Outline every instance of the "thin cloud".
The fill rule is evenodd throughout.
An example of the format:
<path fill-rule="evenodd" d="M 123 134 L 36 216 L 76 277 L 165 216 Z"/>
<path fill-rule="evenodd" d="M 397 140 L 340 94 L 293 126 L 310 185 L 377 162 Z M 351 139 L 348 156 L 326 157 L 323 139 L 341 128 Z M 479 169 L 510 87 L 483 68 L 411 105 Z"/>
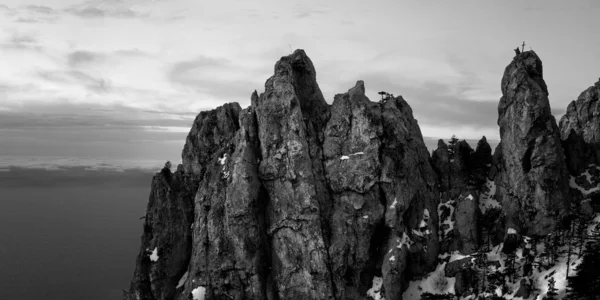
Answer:
<path fill-rule="evenodd" d="M 9 42 L 13 44 L 23 45 L 26 44 L 28 45 L 37 44 L 37 40 L 31 36 L 19 35 L 15 34 L 10 38 Z"/>
<path fill-rule="evenodd" d="M 245 79 L 245 77 L 250 78 L 254 76 L 239 77 L 238 75 L 244 71 L 242 68 L 233 66 L 230 61 L 225 59 L 200 56 L 195 59 L 176 63 L 169 70 L 167 76 L 170 82 L 182 88 L 212 96 L 216 99 L 222 99 L 226 101 L 243 101 L 249 99 L 251 92 L 261 86 L 262 79 L 256 81 Z"/>
<path fill-rule="evenodd" d="M 145 18 L 149 16 L 146 12 L 145 14 L 137 12 L 128 7 L 127 7 L 120 2 L 116 3 L 109 3 L 107 2 L 101 3 L 102 7 L 96 7 L 97 4 L 92 2 L 88 2 L 81 5 L 73 6 L 64 10 L 69 13 L 77 16 L 83 18 L 102 18 L 106 17 L 115 18 Z"/>
<path fill-rule="evenodd" d="M 68 64 L 72 67 L 76 67 L 82 64 L 93 62 L 101 61 L 104 60 L 105 56 L 104 54 L 88 51 L 76 51 L 69 53 L 67 58 L 68 62 Z"/>
<path fill-rule="evenodd" d="M 295 17 L 298 18 L 302 19 L 303 18 L 307 18 L 314 17 L 318 15 L 322 15 L 327 13 L 326 11 L 312 10 L 305 10 L 296 14 Z"/>
<path fill-rule="evenodd" d="M 130 130 L 152 130 L 162 132 L 188 132 L 195 115 L 178 118 L 173 117 L 171 113 L 148 112 L 144 110 L 120 105 L 105 106 L 90 104 L 74 104 L 63 101 L 53 101 L 53 103 L 30 103 L 25 105 L 21 111 L 12 111 L 0 112 L 0 126 L 3 130 L 26 129 L 38 128 L 42 129 L 59 128 L 94 128 Z"/>
<path fill-rule="evenodd" d="M 147 57 L 151 56 L 149 54 L 138 49 L 125 49 L 121 50 L 117 50 L 111 53 L 118 56 L 131 57 Z"/>
<path fill-rule="evenodd" d="M 5 5 L 0 5 L 0 12 L 4 10 L 4 15 L 8 17 L 13 17 L 14 22 L 21 23 L 52 23 L 59 19 L 60 15 L 57 11 L 52 8 L 47 6 L 35 5 L 30 5 L 22 6 L 15 8 L 10 8 Z"/>
<path fill-rule="evenodd" d="M 65 71 L 38 71 L 37 74 L 38 77 L 45 80 L 56 83 L 68 83 L 77 85 L 82 86 L 89 91 L 97 94 L 101 94 L 110 92 L 112 88 L 110 81 L 102 78 L 98 78 L 78 70 L 69 70 Z"/>
<path fill-rule="evenodd" d="M 24 35 L 15 33 L 1 44 L 0 43 L 0 48 L 10 50 L 29 50 L 38 52 L 42 51 L 43 47 L 38 43 L 37 39 L 32 36 L 28 35 Z"/>
<path fill-rule="evenodd" d="M 295 7 L 295 17 L 300 19 L 312 17 L 315 17 L 319 15 L 324 15 L 330 12 L 326 10 L 324 10 L 311 8 L 309 7 L 304 7 L 299 5 Z"/>
<path fill-rule="evenodd" d="M 97 8 L 91 7 L 88 7 L 79 9 L 74 8 L 70 8 L 65 11 L 83 18 L 95 18 L 104 17 L 105 15 L 105 11 Z"/>
<path fill-rule="evenodd" d="M 378 74 L 369 74 L 362 77 L 367 85 L 390 92 L 397 96 L 402 95 L 412 108 L 413 112 L 421 122 L 443 126 L 469 126 L 491 128 L 496 127 L 498 101 L 473 101 L 464 99 L 457 95 L 452 93 L 453 86 L 432 82 L 427 82 L 420 87 L 408 86 L 401 83 L 402 79 L 392 80 L 388 77 Z M 377 99 L 371 99 L 373 102 Z"/>
<path fill-rule="evenodd" d="M 30 18 L 25 17 L 21 17 L 17 19 L 16 18 L 15 22 L 20 23 L 40 23 L 40 20 L 38 19 L 33 18 L 29 17 Z"/>
<path fill-rule="evenodd" d="M 219 58 L 212 58 L 205 56 L 201 56 L 192 60 L 182 61 L 174 64 L 170 73 L 170 77 L 173 78 L 190 71 L 198 68 L 217 67 L 224 67 L 229 65 L 231 63 L 228 60 Z"/>
<path fill-rule="evenodd" d="M 51 8 L 46 6 L 34 5 L 28 5 L 24 7 L 27 10 L 41 14 L 54 15 L 58 14 L 58 12 Z"/>
<path fill-rule="evenodd" d="M 0 11 L 3 11 L 5 16 L 15 16 L 17 13 L 15 9 L 12 9 L 5 5 L 1 4 L 0 5 Z"/>

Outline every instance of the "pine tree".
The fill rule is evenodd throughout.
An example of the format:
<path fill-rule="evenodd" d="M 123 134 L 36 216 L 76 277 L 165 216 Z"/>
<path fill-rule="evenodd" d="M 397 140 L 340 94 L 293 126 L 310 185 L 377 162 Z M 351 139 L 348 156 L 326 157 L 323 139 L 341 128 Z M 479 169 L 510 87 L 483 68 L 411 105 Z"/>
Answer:
<path fill-rule="evenodd" d="M 559 248 L 561 244 L 560 233 L 560 231 L 556 230 L 552 235 L 552 241 L 553 239 L 551 253 L 552 264 L 556 264 L 557 261 L 560 256 Z"/>
<path fill-rule="evenodd" d="M 505 262 L 506 269 L 505 270 L 505 276 L 508 276 L 511 283 L 515 283 L 516 273 L 515 263 L 516 255 L 514 252 L 510 252 L 512 253 L 507 254 L 507 258 Z"/>
<path fill-rule="evenodd" d="M 576 239 L 577 239 L 576 244 L 579 249 L 578 254 L 578 258 L 582 257 L 583 250 L 585 243 L 587 232 L 587 226 L 591 218 L 580 211 L 579 211 L 578 215 L 574 222 L 575 222 L 575 228 L 574 228 Z"/>
<path fill-rule="evenodd" d="M 590 241 L 583 253 L 583 258 L 582 263 L 575 268 L 575 275 L 568 278 L 568 294 L 570 299 L 599 299 L 600 295 L 600 255 L 597 254 L 600 252 L 600 244 L 596 241 Z"/>
<path fill-rule="evenodd" d="M 544 300 L 554 300 L 555 298 L 558 294 L 557 292 L 558 290 L 555 286 L 555 282 L 556 284 L 554 277 L 550 277 L 550 278 L 548 281 L 548 291 L 543 299 Z"/>
<path fill-rule="evenodd" d="M 559 250 L 558 252 L 559 244 L 559 237 L 558 233 L 555 231 L 546 236 L 546 237 L 544 241 L 545 247 L 544 251 L 541 256 L 547 258 L 546 262 L 545 267 L 548 267 L 555 264 L 559 256 Z"/>
<path fill-rule="evenodd" d="M 486 290 L 486 283 L 488 267 L 488 259 L 487 254 L 484 250 L 483 247 L 480 251 L 472 255 L 475 259 L 475 265 L 478 267 L 479 271 L 479 291 L 482 292 Z"/>
<path fill-rule="evenodd" d="M 569 228 L 570 229 L 567 238 L 568 246 L 567 257 L 567 261 L 566 268 L 567 266 L 566 273 L 566 278 L 564 278 L 568 280 L 571 261 L 572 247 L 572 243 L 574 231 L 575 223 L 576 222 L 572 221 Z"/>
<path fill-rule="evenodd" d="M 448 142 L 448 150 L 449 156 L 451 159 L 454 158 L 454 152 L 455 144 L 460 140 L 455 136 L 457 135 L 452 135 L 451 139 Z"/>

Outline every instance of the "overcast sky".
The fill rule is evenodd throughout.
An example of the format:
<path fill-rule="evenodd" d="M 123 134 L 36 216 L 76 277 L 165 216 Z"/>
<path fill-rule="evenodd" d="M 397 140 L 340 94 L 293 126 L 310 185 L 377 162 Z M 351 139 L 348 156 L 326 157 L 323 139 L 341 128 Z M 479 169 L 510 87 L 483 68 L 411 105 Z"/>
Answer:
<path fill-rule="evenodd" d="M 462 138 L 498 138 L 497 113 L 502 72 L 514 55 L 513 49 L 525 41 L 527 51 L 532 47 L 542 59 L 553 112 L 561 117 L 568 103 L 600 78 L 600 47 L 596 32 L 600 25 L 600 2 L 596 1 L 331 1 L 280 1 L 119 0 L 97 1 L 53 0 L 0 0 L 0 164 L 28 157 L 69 157 L 143 160 L 177 160 L 193 118 L 200 111 L 234 101 L 246 108 L 253 90 L 263 92 L 266 79 L 272 75 L 275 62 L 295 49 L 304 49 L 316 66 L 318 81 L 327 101 L 331 103 L 335 94 L 345 92 L 359 80 L 364 80 L 369 98 L 376 102 L 380 90 L 403 96 L 411 106 L 425 136 L 449 138 L 453 133 Z"/>

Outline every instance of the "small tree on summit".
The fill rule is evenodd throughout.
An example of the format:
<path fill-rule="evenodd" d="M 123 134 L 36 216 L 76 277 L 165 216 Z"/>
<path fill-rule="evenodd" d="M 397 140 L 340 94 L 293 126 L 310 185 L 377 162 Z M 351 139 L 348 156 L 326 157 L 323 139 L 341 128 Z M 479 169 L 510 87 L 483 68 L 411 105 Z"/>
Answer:
<path fill-rule="evenodd" d="M 454 157 L 454 147 L 459 140 L 456 136 L 457 135 L 452 135 L 451 139 L 448 142 L 448 151 L 450 159 L 453 159 Z"/>
<path fill-rule="evenodd" d="M 167 161 L 164 166 L 161 170 L 161 173 L 170 185 L 172 176 L 171 169 L 172 165 L 170 161 Z"/>

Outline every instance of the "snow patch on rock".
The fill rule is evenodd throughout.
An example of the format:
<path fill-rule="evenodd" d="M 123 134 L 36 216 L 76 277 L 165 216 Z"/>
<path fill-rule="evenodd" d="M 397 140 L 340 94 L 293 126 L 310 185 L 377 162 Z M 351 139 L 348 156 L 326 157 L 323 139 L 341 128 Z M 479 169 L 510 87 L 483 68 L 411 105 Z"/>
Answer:
<path fill-rule="evenodd" d="M 581 193 L 584 197 L 596 192 L 600 191 L 600 183 L 596 183 L 596 186 L 594 186 L 588 189 L 586 189 L 578 184 L 575 179 L 582 176 L 585 176 L 586 180 L 592 185 L 595 183 L 592 179 L 592 175 L 589 173 L 589 169 L 574 178 L 574 176 L 570 176 L 569 184 L 571 188 L 576 189 Z M 592 164 L 590 164 L 588 168 L 595 168 L 600 171 L 600 167 Z"/>
<path fill-rule="evenodd" d="M 484 215 L 487 209 L 496 208 L 501 208 L 501 204 L 496 200 L 496 186 L 494 181 L 488 179 L 481 194 L 479 200 L 479 206 L 482 213 Z"/>
<path fill-rule="evenodd" d="M 340 159 L 342 160 L 346 160 L 350 159 L 351 156 L 360 155 L 364 155 L 364 152 L 357 152 L 352 154 L 346 155 L 342 155 Z"/>
<path fill-rule="evenodd" d="M 444 294 L 449 293 L 454 294 L 455 292 L 454 288 L 455 282 L 455 278 L 451 277 L 445 277 L 445 273 L 444 271 L 446 263 L 443 263 L 438 265 L 436 269 L 421 280 L 410 281 L 407 290 L 403 294 L 402 299 L 420 299 L 422 294 L 426 292 L 433 294 Z"/>
<path fill-rule="evenodd" d="M 439 204 L 438 206 L 438 210 L 439 222 L 440 222 L 439 227 L 441 229 L 444 224 L 449 225 L 446 229 L 442 231 L 440 230 L 440 240 L 441 240 L 450 233 L 454 229 L 454 225 L 455 221 L 452 220 L 454 214 L 455 208 L 452 204 L 454 200 L 451 200 L 444 203 Z M 442 219 L 442 217 L 443 207 L 447 207 L 450 211 L 450 212 L 446 219 Z"/>
<path fill-rule="evenodd" d="M 158 254 L 158 250 L 156 246 L 155 248 L 152 252 L 150 256 L 150 260 L 154 262 L 158 261 L 159 257 Z"/>
<path fill-rule="evenodd" d="M 382 277 L 374 277 L 372 282 L 372 286 L 367 292 L 367 296 L 374 300 L 384 300 L 386 299 L 382 296 L 381 289 L 383 282 L 383 281 Z"/>
<path fill-rule="evenodd" d="M 225 165 L 225 164 L 227 160 L 227 153 L 224 153 L 223 156 L 224 157 L 218 158 L 220 165 Z"/>
<path fill-rule="evenodd" d="M 397 198 L 394 198 L 394 200 L 390 207 L 391 209 L 395 209 L 395 207 L 397 203 Z"/>
<path fill-rule="evenodd" d="M 205 287 L 200 286 L 192 290 L 191 295 L 192 293 L 193 300 L 204 300 L 205 298 L 205 294 L 206 290 Z"/>
<path fill-rule="evenodd" d="M 413 243 L 413 242 L 410 238 L 406 233 L 407 232 L 403 232 L 403 235 L 401 239 L 397 239 L 398 244 L 396 247 L 399 249 L 401 249 L 405 244 L 408 249 Z"/>

